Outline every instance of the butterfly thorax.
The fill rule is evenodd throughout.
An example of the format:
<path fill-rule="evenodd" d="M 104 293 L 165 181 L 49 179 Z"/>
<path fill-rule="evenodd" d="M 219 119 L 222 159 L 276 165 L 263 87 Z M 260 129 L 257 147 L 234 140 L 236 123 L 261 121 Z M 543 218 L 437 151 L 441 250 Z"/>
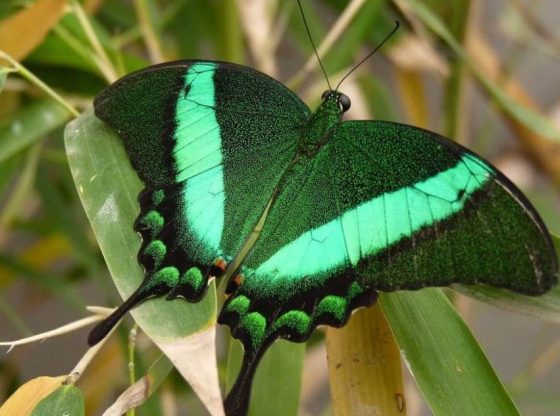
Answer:
<path fill-rule="evenodd" d="M 329 91 L 329 94 L 323 97 L 323 102 L 318 108 L 309 118 L 304 125 L 300 142 L 298 148 L 298 154 L 309 157 L 314 156 L 324 144 L 328 142 L 335 128 L 341 121 L 344 112 L 340 104 L 340 98 L 343 94 L 333 91 Z"/>

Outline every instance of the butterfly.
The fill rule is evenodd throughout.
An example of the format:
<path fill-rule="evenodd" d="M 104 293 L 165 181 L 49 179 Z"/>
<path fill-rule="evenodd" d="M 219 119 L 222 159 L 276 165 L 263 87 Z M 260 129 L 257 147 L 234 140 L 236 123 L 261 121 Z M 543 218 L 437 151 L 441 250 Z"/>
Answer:
<path fill-rule="evenodd" d="M 459 144 L 427 130 L 386 121 L 343 121 L 343 114 L 351 107 L 350 99 L 337 89 L 325 91 L 320 105 L 313 113 L 294 93 L 273 78 L 248 67 L 216 61 L 185 60 L 153 66 L 120 79 L 97 96 L 94 103 L 95 115 L 118 132 L 133 166 L 145 186 L 139 197 L 140 212 L 133 226 L 143 239 L 137 258 L 146 271 L 141 286 L 115 312 L 91 331 L 88 342 L 92 345 L 100 341 L 129 309 L 148 299 L 159 296 L 196 302 L 203 298 L 210 279 L 227 278 L 226 299 L 218 318 L 244 346 L 243 364 L 235 384 L 225 401 L 227 415 L 241 415 L 247 412 L 253 375 L 264 352 L 278 337 L 303 343 L 318 325 L 343 326 L 354 309 L 374 303 L 379 291 L 409 290 L 455 283 L 484 284 L 532 295 L 543 294 L 557 282 L 558 264 L 551 238 L 540 216 L 522 193 L 491 164 Z"/>

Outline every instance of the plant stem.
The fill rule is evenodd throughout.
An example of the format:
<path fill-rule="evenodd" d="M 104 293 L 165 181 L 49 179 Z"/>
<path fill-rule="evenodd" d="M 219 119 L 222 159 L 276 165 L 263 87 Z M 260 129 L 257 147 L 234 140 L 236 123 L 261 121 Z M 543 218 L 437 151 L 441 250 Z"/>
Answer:
<path fill-rule="evenodd" d="M 88 18 L 80 4 L 75 0 L 71 1 L 73 11 L 80 23 L 85 34 L 93 48 L 99 60 L 96 60 L 99 68 L 107 80 L 107 81 L 111 83 L 117 80 L 117 73 L 104 49 L 103 48 Z"/>
<path fill-rule="evenodd" d="M 137 335 L 138 329 L 138 325 L 135 323 L 129 333 L 128 342 L 128 358 L 129 360 L 128 364 L 128 368 L 129 382 L 131 386 L 135 384 L 135 364 L 134 357 Z M 135 416 L 135 408 L 132 408 L 127 411 L 126 416 Z"/>
<path fill-rule="evenodd" d="M 74 117 L 78 117 L 80 114 L 74 107 L 65 100 L 57 93 L 53 90 L 46 84 L 37 77 L 31 72 L 5 52 L 0 50 L 0 58 L 4 59 L 9 62 L 20 75 L 36 86 L 44 91 L 48 95 L 60 104 L 71 113 Z"/>
<path fill-rule="evenodd" d="M 158 37 L 155 31 L 153 22 L 150 15 L 150 11 L 146 0 L 135 0 L 134 5 L 138 19 L 142 35 L 151 63 L 154 64 L 160 63 L 165 61 L 160 42 Z"/>

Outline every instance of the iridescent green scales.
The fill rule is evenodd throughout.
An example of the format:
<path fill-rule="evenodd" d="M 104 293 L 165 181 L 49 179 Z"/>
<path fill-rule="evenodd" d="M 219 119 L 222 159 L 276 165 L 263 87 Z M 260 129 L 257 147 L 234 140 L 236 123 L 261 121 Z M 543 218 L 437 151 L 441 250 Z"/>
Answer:
<path fill-rule="evenodd" d="M 145 280 L 136 292 L 112 315 L 90 333 L 89 343 L 97 343 L 128 309 L 153 296 L 180 297 L 195 303 L 204 296 L 210 277 L 232 276 L 227 287 L 227 296 L 218 321 L 229 326 L 245 347 L 241 371 L 225 402 L 227 415 L 243 415 L 247 411 L 252 379 L 263 353 L 278 337 L 304 342 L 317 325 L 343 326 L 354 309 L 374 303 L 378 292 L 462 283 L 483 283 L 527 294 L 542 294 L 557 282 L 557 258 L 545 225 L 522 193 L 495 168 L 470 151 L 434 133 L 401 124 L 378 121 L 341 121 L 350 100 L 338 91 L 327 91 L 319 108 L 314 113 L 293 93 L 272 78 L 246 67 L 218 62 L 181 61 L 148 68 L 117 81 L 95 99 L 95 113 L 121 136 L 132 165 L 146 186 L 139 197 L 140 212 L 134 228 L 143 238 L 138 258 L 145 270 Z"/>

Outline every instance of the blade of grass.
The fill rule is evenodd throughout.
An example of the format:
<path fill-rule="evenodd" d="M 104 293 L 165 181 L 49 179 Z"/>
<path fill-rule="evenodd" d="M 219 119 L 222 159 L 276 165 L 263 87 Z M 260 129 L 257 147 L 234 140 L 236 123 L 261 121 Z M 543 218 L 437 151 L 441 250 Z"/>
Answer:
<path fill-rule="evenodd" d="M 351 0 L 347 7 L 344 10 L 326 36 L 321 42 L 317 48 L 317 53 L 321 59 L 322 59 L 344 32 L 356 14 L 360 11 L 366 0 Z M 286 83 L 290 88 L 294 89 L 298 88 L 308 75 L 318 67 L 319 63 L 314 53 L 308 59 L 300 71 L 295 75 Z"/>
<path fill-rule="evenodd" d="M 17 218 L 18 214 L 22 213 L 27 202 L 29 195 L 33 189 L 33 184 L 34 182 L 41 150 L 41 143 L 39 143 L 30 148 L 24 160 L 24 165 L 20 175 L 8 200 L 0 213 L 0 228 L 8 228 L 11 224 L 13 220 Z"/>
<path fill-rule="evenodd" d="M 498 55 L 490 46 L 488 41 L 484 39 L 479 31 L 473 31 L 469 37 L 468 48 L 476 65 L 495 83 L 501 82 L 506 93 L 515 100 L 539 112 L 539 107 L 519 81 L 509 75 L 501 63 Z M 535 161 L 537 166 L 551 176 L 557 186 L 560 186 L 560 158 L 557 151 L 557 143 L 546 138 L 536 133 L 531 129 L 504 111 L 505 120 L 511 125 L 523 147 L 524 151 Z"/>
<path fill-rule="evenodd" d="M 72 106 L 46 84 L 37 77 L 30 71 L 20 64 L 9 55 L 4 52 L 0 49 L 0 59 L 4 59 L 9 62 L 18 73 L 24 78 L 42 90 L 48 95 L 56 101 L 62 106 L 71 114 L 76 117 L 80 114 Z"/>
<path fill-rule="evenodd" d="M 70 0 L 70 2 L 73 12 L 78 19 L 86 36 L 92 47 L 98 59 L 96 61 L 100 70 L 110 84 L 118 79 L 116 70 L 100 42 L 99 39 L 88 18 L 80 4 L 77 0 Z"/>
<path fill-rule="evenodd" d="M 236 2 L 233 0 L 224 0 L 215 8 L 217 23 L 215 40 L 216 54 L 226 61 L 243 64 L 245 59 L 244 54 L 244 48 L 240 23 Z"/>
<path fill-rule="evenodd" d="M 71 250 L 78 263 L 82 264 L 87 269 L 87 273 L 92 276 L 97 276 L 100 272 L 100 263 L 97 257 L 98 253 L 93 248 L 86 235 L 83 233 L 84 227 L 76 221 L 68 207 L 68 201 L 62 196 L 60 191 L 52 180 L 48 180 L 48 171 L 44 170 L 37 176 L 36 187 L 41 198 L 42 205 L 48 217 L 48 221 L 54 232 L 58 232 L 64 235 L 68 240 L 70 244 Z"/>
<path fill-rule="evenodd" d="M 151 10 L 155 6 L 152 4 L 148 4 L 148 0 L 134 0 L 134 5 L 142 35 L 151 63 L 154 64 L 160 63 L 165 61 L 161 46 L 160 41 L 154 27 L 153 17 Z"/>
<path fill-rule="evenodd" d="M 518 416 L 519 412 L 501 383 L 488 360 L 467 326 L 440 289 L 425 289 L 414 292 L 398 292 L 380 295 L 380 303 L 392 329 L 404 359 L 434 415 L 485 415 Z"/>
<path fill-rule="evenodd" d="M 464 121 L 468 119 L 466 112 L 468 107 L 464 105 L 465 64 L 463 60 L 457 59 L 451 59 L 449 63 L 450 73 L 443 90 L 444 94 L 443 104 L 444 108 L 444 124 L 443 131 L 444 135 L 464 144 L 464 131 L 466 124 Z M 470 0 L 456 0 L 450 4 L 451 8 L 451 15 L 449 25 L 449 29 L 452 35 L 463 45 L 466 43 L 468 28 L 472 21 L 471 16 Z"/>

